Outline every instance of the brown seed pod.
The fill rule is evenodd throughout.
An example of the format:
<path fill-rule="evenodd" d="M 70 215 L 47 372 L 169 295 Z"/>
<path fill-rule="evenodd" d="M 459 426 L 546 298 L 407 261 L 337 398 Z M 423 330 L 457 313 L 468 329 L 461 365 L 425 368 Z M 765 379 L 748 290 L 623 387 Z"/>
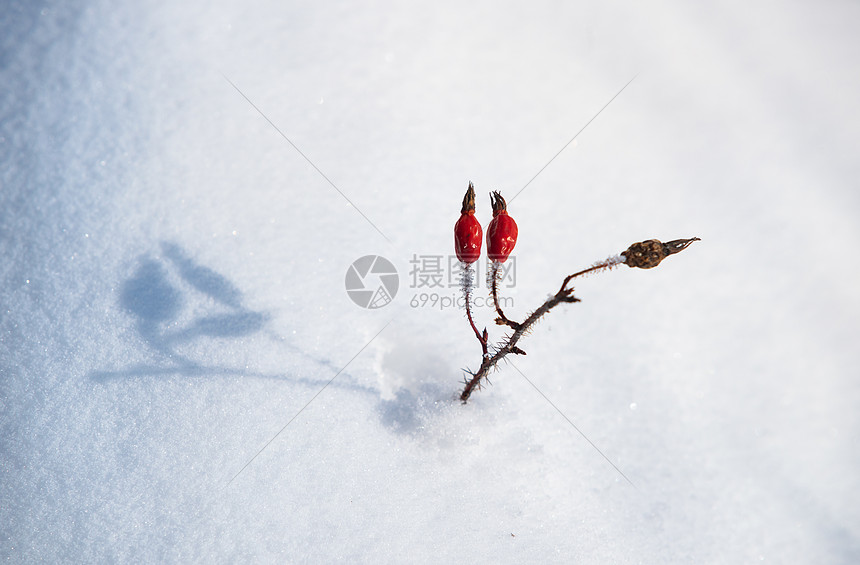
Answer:
<path fill-rule="evenodd" d="M 655 239 L 645 241 L 632 244 L 627 250 L 622 253 L 625 258 L 625 264 L 632 268 L 638 268 L 647 269 L 655 267 L 665 258 L 670 255 L 680 252 L 695 241 L 701 241 L 696 237 L 688 239 L 683 239 L 675 240 L 663 243 Z"/>

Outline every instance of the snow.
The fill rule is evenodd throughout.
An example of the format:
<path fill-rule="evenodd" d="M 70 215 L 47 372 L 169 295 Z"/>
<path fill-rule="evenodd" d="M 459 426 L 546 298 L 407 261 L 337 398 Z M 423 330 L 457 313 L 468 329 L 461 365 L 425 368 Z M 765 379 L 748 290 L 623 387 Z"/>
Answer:
<path fill-rule="evenodd" d="M 858 263 L 848 259 L 859 242 L 856 145 L 860 118 L 856 3 L 841 2 L 570 3 L 336 2 L 313 6 L 266 1 L 113 4 L 7 2 L 0 31 L 0 558 L 13 562 L 271 562 L 856 563 L 860 558 L 860 424 Z M 464 406 L 457 402 L 463 368 L 480 365 L 480 348 L 461 310 L 409 304 L 418 292 L 457 297 L 458 287 L 414 288 L 409 275 L 413 256 L 449 256 L 453 229 L 467 182 L 475 182 L 481 225 L 490 221 L 489 190 L 515 195 L 635 75 L 633 82 L 508 205 L 520 228 L 509 316 L 520 320 L 569 274 L 643 239 L 703 238 L 649 272 L 621 267 L 578 282 L 579 303 L 556 307 L 520 345 L 524 350 Z M 399 290 L 391 305 L 369 310 L 352 303 L 343 286 L 348 267 L 366 254 L 386 257 L 400 272 Z M 486 300 L 475 315 L 497 341 L 503 335 Z M 631 480 L 632 486 L 565 420 L 565 416 Z"/>

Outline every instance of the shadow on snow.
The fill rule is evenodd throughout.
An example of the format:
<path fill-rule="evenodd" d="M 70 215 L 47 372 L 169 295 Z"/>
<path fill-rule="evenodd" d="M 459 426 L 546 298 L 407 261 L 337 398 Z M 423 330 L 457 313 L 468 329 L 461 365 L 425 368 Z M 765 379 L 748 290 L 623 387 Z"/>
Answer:
<path fill-rule="evenodd" d="M 195 261 L 175 243 L 162 242 L 160 256 L 144 255 L 133 275 L 122 283 L 119 294 L 119 306 L 134 318 L 136 331 L 157 359 L 152 363 L 137 363 L 115 370 L 92 371 L 88 376 L 101 383 L 120 378 L 158 377 L 176 375 L 188 377 L 235 376 L 284 380 L 319 390 L 323 387 L 337 388 L 368 395 L 378 401 L 377 408 L 382 424 L 394 433 L 410 435 L 420 434 L 433 405 L 447 395 L 437 387 L 427 384 L 414 391 L 400 390 L 393 400 L 382 400 L 378 388 L 344 381 L 345 373 L 332 380 L 342 368 L 325 359 L 315 357 L 288 343 L 286 339 L 266 328 L 271 317 L 268 313 L 248 309 L 243 303 L 242 292 L 223 275 Z M 327 370 L 330 375 L 320 378 L 297 378 L 281 372 L 268 373 L 251 370 L 245 367 L 221 365 L 196 359 L 179 351 L 182 345 L 208 339 L 239 339 L 258 334 L 264 331 L 273 342 Z M 204 299 L 208 311 L 186 321 L 182 320 L 196 294 Z"/>
<path fill-rule="evenodd" d="M 162 258 L 142 256 L 138 267 L 132 276 L 123 282 L 119 295 L 119 306 L 135 318 L 135 329 L 144 342 L 160 359 L 154 364 L 139 363 L 117 370 L 92 371 L 90 378 L 102 382 L 117 378 L 178 375 L 190 377 L 209 376 L 241 376 L 287 380 L 311 386 L 322 386 L 328 379 L 293 378 L 284 373 L 261 373 L 246 368 L 212 364 L 200 361 L 179 352 L 179 346 L 204 339 L 239 339 L 266 331 L 272 340 L 315 363 L 331 370 L 333 375 L 340 369 L 330 361 L 313 357 L 286 343 L 285 339 L 266 329 L 271 316 L 267 313 L 250 310 L 244 306 L 241 291 L 223 275 L 193 260 L 177 244 L 166 242 L 161 244 Z M 200 315 L 180 325 L 180 318 L 194 293 L 198 293 L 212 303 L 214 312 Z M 340 384 L 335 381 L 329 386 L 349 389 L 366 393 L 379 394 L 375 389 L 355 384 Z"/>

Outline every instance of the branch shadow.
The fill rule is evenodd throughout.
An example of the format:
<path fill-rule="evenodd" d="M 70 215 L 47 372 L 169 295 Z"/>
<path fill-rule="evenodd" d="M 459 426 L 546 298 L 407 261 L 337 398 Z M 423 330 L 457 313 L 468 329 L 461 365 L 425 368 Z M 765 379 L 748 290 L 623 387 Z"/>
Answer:
<path fill-rule="evenodd" d="M 285 372 L 260 372 L 241 367 L 215 364 L 181 353 L 178 348 L 185 344 L 209 340 L 238 339 L 264 333 L 277 345 L 336 374 L 341 368 L 328 360 L 309 355 L 268 328 L 271 316 L 268 312 L 251 310 L 243 304 L 243 294 L 228 278 L 191 258 L 178 244 L 162 241 L 160 256 L 146 255 L 140 257 L 138 267 L 131 276 L 122 283 L 119 294 L 119 307 L 133 317 L 136 332 L 156 359 L 153 363 L 138 363 L 114 370 L 94 370 L 88 375 L 92 380 L 103 383 L 116 379 L 127 378 L 181 376 L 186 377 L 229 377 L 234 376 L 285 380 L 310 387 L 318 387 L 330 382 L 325 378 L 315 379 L 294 377 Z M 195 296 L 207 305 L 206 312 L 186 322 L 180 322 L 181 317 L 188 309 Z M 334 381 L 330 386 L 378 396 L 378 390 L 354 383 Z"/>
<path fill-rule="evenodd" d="M 154 359 L 150 362 L 136 362 L 120 368 L 95 370 L 87 374 L 90 379 L 102 384 L 121 379 L 185 377 L 190 378 L 236 377 L 281 380 L 316 391 L 327 388 L 344 390 L 364 396 L 373 402 L 382 426 L 392 433 L 417 438 L 423 435 L 445 405 L 453 403 L 456 399 L 438 382 L 445 368 L 439 359 L 429 358 L 415 344 L 405 348 L 403 343 L 383 358 L 383 370 L 405 379 L 409 385 L 398 389 L 391 398 L 383 399 L 380 387 L 358 384 L 340 365 L 305 352 L 269 328 L 272 317 L 269 312 L 250 309 L 244 304 L 243 293 L 227 277 L 196 261 L 176 243 L 161 242 L 160 252 L 142 255 L 135 270 L 120 286 L 117 305 L 134 320 L 134 329 Z M 274 346 L 283 349 L 290 359 L 308 361 L 320 369 L 320 378 L 299 377 L 284 371 L 265 372 L 242 366 L 217 363 L 188 352 L 187 344 L 203 344 L 207 340 L 233 340 L 261 335 L 271 340 Z M 424 368 L 423 378 L 413 374 L 416 358 Z M 188 319 L 188 311 L 201 313 Z"/>

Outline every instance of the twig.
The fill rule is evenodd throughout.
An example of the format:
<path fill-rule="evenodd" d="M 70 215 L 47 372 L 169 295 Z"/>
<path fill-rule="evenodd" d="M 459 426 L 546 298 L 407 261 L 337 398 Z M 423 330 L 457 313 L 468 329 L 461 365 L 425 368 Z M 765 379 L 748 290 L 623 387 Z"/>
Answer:
<path fill-rule="evenodd" d="M 668 256 L 682 251 L 699 238 L 673 240 L 665 243 L 656 240 L 649 240 L 632 244 L 628 249 L 621 254 L 610 257 L 588 268 L 567 276 L 558 291 L 527 317 L 498 347 L 492 356 L 488 356 L 486 343 L 482 343 L 483 347 L 483 354 L 481 366 L 477 371 L 467 373 L 472 377 L 465 380 L 465 387 L 460 396 L 461 402 L 466 403 L 474 390 L 482 388 L 482 383 L 501 360 L 510 354 L 526 354 L 517 345 L 518 341 L 533 328 L 536 322 L 558 304 L 580 302 L 573 294 L 574 288 L 568 286 L 573 279 L 586 274 L 609 270 L 621 264 L 625 264 L 629 267 L 647 269 L 655 267 Z M 497 305 L 497 311 L 502 315 Z"/>
<path fill-rule="evenodd" d="M 521 324 L 511 320 L 506 317 L 501 308 L 498 296 L 498 287 L 501 264 L 497 261 L 491 261 L 491 273 L 490 277 L 491 293 L 498 316 L 495 321 L 497 325 L 505 325 L 515 330 L 520 328 Z"/>
<path fill-rule="evenodd" d="M 462 267 L 462 290 L 464 295 L 465 307 L 467 318 L 478 340 L 482 347 L 482 359 L 488 357 L 488 333 L 486 327 L 482 335 L 477 328 L 472 316 L 470 300 L 472 289 L 473 273 L 471 264 L 467 264 L 461 263 Z"/>

